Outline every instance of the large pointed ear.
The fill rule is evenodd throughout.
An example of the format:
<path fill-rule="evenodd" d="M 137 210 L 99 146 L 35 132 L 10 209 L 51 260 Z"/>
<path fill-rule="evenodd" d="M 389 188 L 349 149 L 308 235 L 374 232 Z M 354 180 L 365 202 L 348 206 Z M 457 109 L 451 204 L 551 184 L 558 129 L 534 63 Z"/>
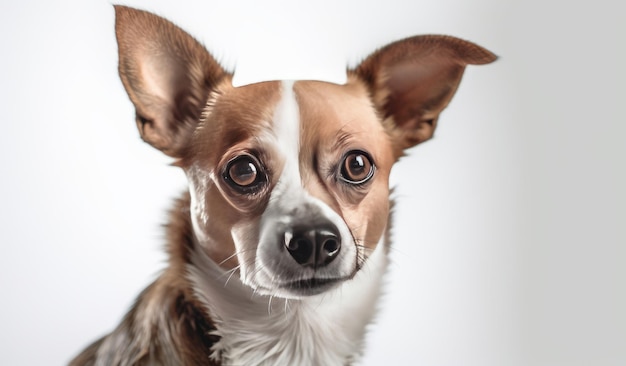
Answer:
<path fill-rule="evenodd" d="M 121 6 L 115 6 L 116 18 L 115 26 L 119 52 L 119 73 L 124 86 L 136 110 L 136 120 L 142 139 L 166 154 L 175 157 L 180 157 L 188 139 L 198 121 L 210 93 L 217 83 L 228 75 L 203 46 L 188 34 L 167 20 L 147 12 Z"/>
<path fill-rule="evenodd" d="M 392 43 L 372 54 L 352 71 L 367 84 L 375 105 L 384 120 L 384 124 L 400 151 L 432 138 L 439 115 L 449 103 L 459 84 L 466 65 L 471 64 L 486 64 L 494 61 L 497 57 L 485 49 L 472 43 L 448 36 L 429 35 L 412 37 Z"/>

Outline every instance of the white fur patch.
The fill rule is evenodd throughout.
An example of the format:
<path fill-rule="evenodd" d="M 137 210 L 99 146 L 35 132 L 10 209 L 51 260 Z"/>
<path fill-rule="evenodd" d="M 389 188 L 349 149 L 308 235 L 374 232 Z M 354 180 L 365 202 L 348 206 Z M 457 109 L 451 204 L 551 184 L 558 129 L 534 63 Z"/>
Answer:
<path fill-rule="evenodd" d="M 300 182 L 299 161 L 300 121 L 299 109 L 293 89 L 294 82 L 290 81 L 282 81 L 282 97 L 275 112 L 273 129 L 278 143 L 277 147 L 283 154 L 285 158 L 285 165 L 281 179 L 283 179 L 287 176 L 295 181 Z"/>
<path fill-rule="evenodd" d="M 196 293 L 215 321 L 220 341 L 214 345 L 214 357 L 221 360 L 224 365 L 274 365 L 278 366 L 305 365 L 344 365 L 357 360 L 361 356 L 366 327 L 375 315 L 384 275 L 387 265 L 384 244 L 380 243 L 356 276 L 327 293 L 295 300 L 259 295 L 235 278 L 229 278 L 228 273 L 216 265 L 200 250 L 193 255 L 193 265 L 189 267 L 189 275 Z"/>

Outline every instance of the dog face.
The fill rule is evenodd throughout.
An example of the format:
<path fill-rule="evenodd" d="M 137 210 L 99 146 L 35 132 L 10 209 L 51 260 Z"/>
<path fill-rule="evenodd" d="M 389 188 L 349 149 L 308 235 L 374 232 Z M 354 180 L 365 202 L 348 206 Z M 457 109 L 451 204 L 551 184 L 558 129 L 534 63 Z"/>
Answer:
<path fill-rule="evenodd" d="M 382 236 L 388 217 L 388 174 L 393 162 L 391 142 L 380 122 L 376 111 L 369 101 L 366 86 L 356 81 L 343 86 L 320 82 L 267 82 L 236 88 L 226 84 L 219 88 L 214 102 L 190 140 L 190 151 L 182 163 L 189 179 L 193 197 L 194 227 L 205 243 L 216 243 L 213 259 L 229 267 L 238 266 L 243 280 L 259 292 L 282 296 L 295 296 L 317 293 L 353 276 Z"/>
<path fill-rule="evenodd" d="M 414 37 L 391 44 L 368 57 L 356 68 L 348 71 L 348 82 L 344 85 L 312 81 L 272 81 L 233 88 L 231 74 L 222 69 L 209 53 L 190 36 L 166 20 L 145 12 L 117 6 L 116 28 L 120 58 L 120 76 L 137 112 L 137 125 L 144 140 L 177 160 L 176 164 L 184 169 L 189 180 L 191 200 L 191 217 L 196 241 L 213 261 L 227 270 L 238 269 L 243 282 L 259 293 L 290 298 L 318 294 L 354 276 L 384 236 L 389 214 L 389 172 L 405 149 L 431 138 L 439 115 L 452 98 L 467 64 L 482 64 L 494 61 L 495 55 L 473 44 L 446 36 Z"/>

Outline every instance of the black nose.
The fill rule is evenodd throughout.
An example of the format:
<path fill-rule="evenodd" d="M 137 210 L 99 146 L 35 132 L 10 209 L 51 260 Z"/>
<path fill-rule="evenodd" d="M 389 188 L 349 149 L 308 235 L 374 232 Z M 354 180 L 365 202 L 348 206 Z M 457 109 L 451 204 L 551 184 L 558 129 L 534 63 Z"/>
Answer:
<path fill-rule="evenodd" d="M 285 245 L 288 251 L 298 264 L 305 266 L 321 267 L 326 265 L 333 261 L 339 254 L 341 247 L 341 243 L 340 236 L 335 226 L 315 229 L 306 228 L 304 229 L 298 229 L 285 235 Z"/>

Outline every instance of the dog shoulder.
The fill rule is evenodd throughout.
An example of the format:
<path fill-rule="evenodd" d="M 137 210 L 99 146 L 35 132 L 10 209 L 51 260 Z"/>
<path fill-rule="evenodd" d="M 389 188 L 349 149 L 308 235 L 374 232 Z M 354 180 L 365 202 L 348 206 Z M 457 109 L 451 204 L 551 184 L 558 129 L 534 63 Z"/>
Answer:
<path fill-rule="evenodd" d="M 189 296 L 183 290 L 171 286 L 167 279 L 168 275 L 164 274 L 145 290 L 140 295 L 134 305 L 114 331 L 89 346 L 68 364 L 71 366 L 108 365 L 204 365 L 215 366 L 219 365 L 209 358 L 213 344 L 218 341 L 218 337 L 212 335 L 215 329 L 212 323 Z"/>

